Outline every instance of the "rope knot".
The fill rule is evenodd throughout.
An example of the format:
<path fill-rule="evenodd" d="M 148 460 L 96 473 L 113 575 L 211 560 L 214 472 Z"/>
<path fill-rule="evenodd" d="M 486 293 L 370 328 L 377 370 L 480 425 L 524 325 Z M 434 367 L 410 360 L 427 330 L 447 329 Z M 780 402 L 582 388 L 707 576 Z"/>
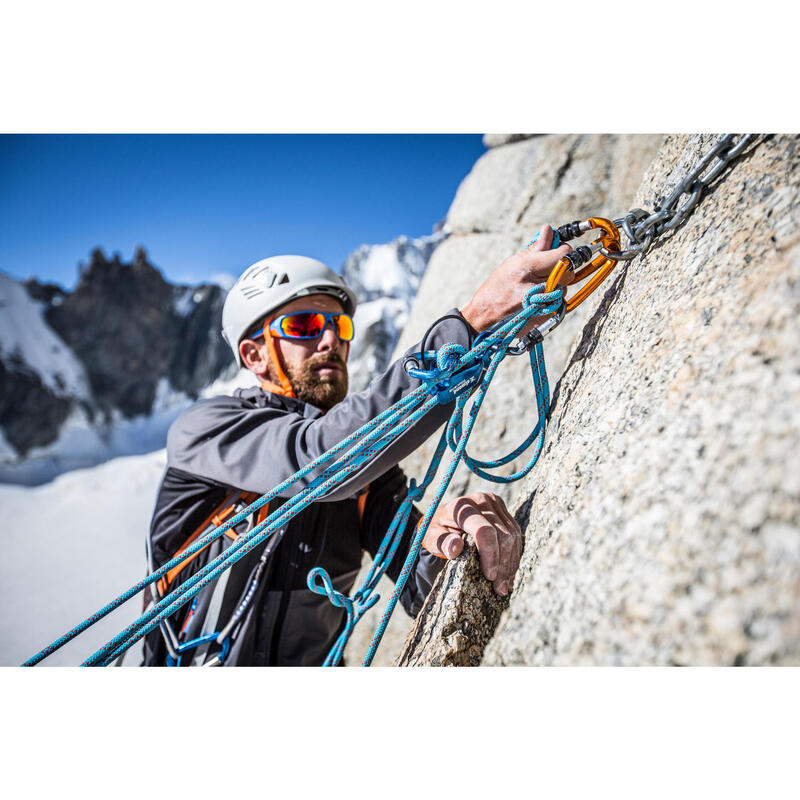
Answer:
<path fill-rule="evenodd" d="M 530 316 L 549 314 L 555 312 L 559 307 L 564 297 L 565 291 L 562 286 L 557 286 L 552 292 L 545 292 L 545 284 L 537 284 L 527 292 L 523 301 L 523 306 L 525 310 L 530 312 Z"/>
<path fill-rule="evenodd" d="M 460 359 L 467 351 L 464 346 L 454 343 L 448 343 L 439 349 L 437 356 L 437 367 L 444 372 L 452 371 L 456 366 Z"/>
<path fill-rule="evenodd" d="M 533 286 L 527 291 L 523 300 L 523 307 L 528 308 L 541 302 L 541 299 L 536 295 L 540 295 L 544 290 L 545 284 L 537 284 Z"/>
<path fill-rule="evenodd" d="M 408 485 L 407 498 L 410 502 L 421 500 L 425 492 L 425 488 L 419 487 L 414 478 L 410 478 Z"/>
<path fill-rule="evenodd" d="M 334 606 L 338 607 L 345 608 L 350 617 L 353 611 L 353 603 L 352 599 L 337 591 L 334 587 L 331 579 L 328 573 L 324 568 L 316 567 L 309 572 L 307 578 L 307 586 L 313 592 L 320 595 L 326 595 L 328 599 Z M 321 584 L 316 583 L 318 578 Z"/>

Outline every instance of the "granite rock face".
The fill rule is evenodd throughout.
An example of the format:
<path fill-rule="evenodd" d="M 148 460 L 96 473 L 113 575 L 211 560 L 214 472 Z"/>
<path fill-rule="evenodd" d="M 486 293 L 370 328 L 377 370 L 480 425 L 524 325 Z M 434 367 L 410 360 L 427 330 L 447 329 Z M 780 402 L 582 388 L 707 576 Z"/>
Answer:
<path fill-rule="evenodd" d="M 554 135 L 533 137 L 494 148 L 482 156 L 457 191 L 446 221 L 452 235 L 435 250 L 419 290 L 409 321 L 395 351 L 396 356 L 418 340 L 431 321 L 451 308 L 464 305 L 493 269 L 507 256 L 524 248 L 543 224 L 559 225 L 591 214 L 617 216 L 630 209 L 638 183 L 664 138 L 660 136 L 614 136 Z M 469 451 L 480 459 L 505 454 L 525 439 L 532 427 L 531 408 L 535 407 L 527 358 L 506 359 L 483 405 L 480 433 L 472 438 Z M 568 360 L 575 339 L 600 299 L 599 295 L 582 304 L 547 341 L 545 356 L 552 389 Z M 508 501 L 518 491 L 518 486 L 489 483 L 460 468 L 447 494 L 448 498 L 475 491 L 493 491 Z M 423 475 L 437 443 L 433 438 L 401 464 L 409 475 Z M 528 462 L 524 454 L 507 466 L 509 473 Z"/>
<path fill-rule="evenodd" d="M 486 646 L 496 628 L 508 600 L 495 594 L 490 583 L 482 578 L 477 551 L 469 539 L 462 554 L 448 569 L 440 573 L 428 599 L 414 622 L 396 666 L 479 666 Z M 470 586 L 470 592 L 460 591 L 461 586 Z"/>
<path fill-rule="evenodd" d="M 483 654 L 484 665 L 669 665 L 800 664 L 800 245 L 800 139 L 795 136 L 763 137 L 714 188 L 679 230 L 626 268 L 620 265 L 590 306 L 585 324 L 570 343 L 571 353 L 556 388 L 544 454 L 528 478 L 513 487 L 512 510 L 523 524 L 525 550 L 510 602 Z M 648 168 L 633 204 L 647 208 L 670 190 L 718 137 L 669 136 Z M 446 663 L 459 652 L 441 628 L 428 626 L 424 636 L 413 630 L 403 663 Z M 449 578 L 462 565 L 448 565 L 428 604 L 455 609 L 486 586 L 480 575 Z M 563 325 L 544 345 L 548 349 L 567 332 Z M 618 214 L 617 208 L 603 205 L 592 212 Z"/>
<path fill-rule="evenodd" d="M 485 147 L 492 148 L 531 137 L 537 134 L 529 134 L 489 133 L 483 135 L 483 143 Z"/>
<path fill-rule="evenodd" d="M 451 236 L 434 250 L 407 323 L 395 350 L 395 357 L 419 339 L 433 319 L 467 302 L 492 269 L 509 255 L 524 247 L 544 223 L 558 225 L 589 213 L 619 215 L 629 209 L 641 177 L 664 139 L 661 135 L 602 136 L 556 135 L 527 137 L 512 136 L 502 141 L 486 141 L 493 148 L 478 160 L 457 191 L 445 224 Z M 483 405 L 479 434 L 473 438 L 468 451 L 481 459 L 506 453 L 523 441 L 532 428 L 531 409 L 534 405 L 528 359 L 506 359 Z M 566 319 L 555 336 L 548 339 L 545 355 L 552 387 L 567 362 L 584 322 L 600 299 L 594 296 Z M 400 610 L 394 614 L 373 664 L 391 664 L 400 652 L 411 621 Z M 496 492 L 510 504 L 519 487 L 485 482 L 460 467 L 447 493 L 447 498 L 479 490 Z M 379 603 L 357 628 L 348 651 L 348 663 L 358 663 L 367 646 L 384 602 Z M 401 464 L 408 475 L 422 477 L 437 443 L 433 438 Z M 509 472 L 527 463 L 524 455 L 507 466 Z M 389 594 L 391 585 L 386 580 L 380 589 L 383 599 Z"/>

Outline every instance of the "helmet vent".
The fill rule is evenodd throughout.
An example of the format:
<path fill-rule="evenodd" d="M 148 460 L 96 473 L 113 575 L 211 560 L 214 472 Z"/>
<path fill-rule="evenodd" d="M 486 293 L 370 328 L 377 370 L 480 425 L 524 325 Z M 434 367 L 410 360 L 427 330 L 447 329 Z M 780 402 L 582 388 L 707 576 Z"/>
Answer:
<path fill-rule="evenodd" d="M 277 277 L 275 271 L 267 266 L 260 266 L 256 265 L 245 273 L 240 280 L 248 283 L 257 282 L 264 285 L 267 288 L 271 288 L 275 283 Z"/>
<path fill-rule="evenodd" d="M 279 285 L 286 284 L 290 282 L 288 275 L 284 273 L 282 277 L 279 282 Z"/>

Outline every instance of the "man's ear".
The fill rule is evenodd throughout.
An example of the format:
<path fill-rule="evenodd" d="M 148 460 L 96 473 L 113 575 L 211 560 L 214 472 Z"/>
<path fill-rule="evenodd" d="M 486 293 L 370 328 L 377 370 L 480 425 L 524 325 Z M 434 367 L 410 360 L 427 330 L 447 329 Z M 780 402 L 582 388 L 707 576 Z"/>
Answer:
<path fill-rule="evenodd" d="M 256 342 L 249 339 L 245 339 L 239 343 L 239 352 L 243 366 L 258 376 L 266 376 L 268 372 L 268 356 Z"/>

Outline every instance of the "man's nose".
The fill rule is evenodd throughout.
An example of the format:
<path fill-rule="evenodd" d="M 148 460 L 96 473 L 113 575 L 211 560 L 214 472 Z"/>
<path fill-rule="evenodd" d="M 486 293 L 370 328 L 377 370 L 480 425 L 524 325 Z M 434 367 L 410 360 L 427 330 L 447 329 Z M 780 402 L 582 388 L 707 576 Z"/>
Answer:
<path fill-rule="evenodd" d="M 321 351 L 332 351 L 339 345 L 339 339 L 333 327 L 333 322 L 330 320 L 326 320 L 326 324 L 318 341 L 317 349 Z"/>

